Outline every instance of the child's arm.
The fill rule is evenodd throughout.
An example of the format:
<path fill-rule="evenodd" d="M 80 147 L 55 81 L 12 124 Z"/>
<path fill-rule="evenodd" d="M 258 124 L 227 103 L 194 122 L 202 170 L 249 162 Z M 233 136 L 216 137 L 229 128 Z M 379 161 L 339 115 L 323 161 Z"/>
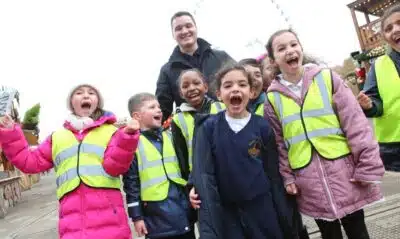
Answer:
<path fill-rule="evenodd" d="M 378 117 L 382 115 L 383 113 L 383 105 L 382 100 L 379 94 L 377 83 L 375 68 L 375 64 L 371 64 L 370 70 L 367 75 L 367 78 L 365 82 L 363 90 L 364 94 L 368 96 L 371 99 L 372 103 L 372 108 L 363 111 L 367 117 Z"/>
<path fill-rule="evenodd" d="M 2 149 L 8 160 L 20 170 L 25 173 L 33 174 L 43 172 L 48 170 L 53 167 L 52 153 L 52 148 L 51 135 L 46 140 L 33 150 L 29 149 L 29 146 L 26 140 L 22 130 L 19 125 L 15 125 L 9 129 L 0 128 L 0 142 Z"/>
<path fill-rule="evenodd" d="M 189 170 L 188 151 L 186 141 L 183 135 L 181 130 L 177 125 L 174 120 L 172 120 L 171 127 L 172 136 L 173 140 L 173 144 L 179 164 L 181 172 L 183 178 L 187 180 L 189 177 Z"/>
<path fill-rule="evenodd" d="M 140 134 L 141 133 L 137 130 L 131 133 L 126 133 L 124 129 L 122 128 L 116 131 L 108 145 L 104 156 L 103 167 L 106 172 L 110 175 L 116 177 L 127 172 L 131 164 L 133 157 L 134 153 L 136 150 Z"/>
<path fill-rule="evenodd" d="M 278 151 L 279 155 L 279 169 L 284 181 L 284 186 L 291 184 L 295 182 L 295 177 L 293 172 L 291 168 L 290 167 L 288 159 L 288 152 L 286 146 L 284 142 L 281 124 L 276 115 L 272 105 L 270 103 L 267 98 L 264 108 L 265 114 L 264 114 L 270 123 L 271 127 L 272 126 L 275 133 L 275 137 Z"/>
<path fill-rule="evenodd" d="M 347 138 L 355 162 L 356 168 L 353 179 L 357 181 L 380 181 L 384 173 L 384 167 L 379 152 L 379 147 L 374 137 L 372 129 L 359 104 L 349 88 L 339 76 L 332 72 L 333 86 L 334 90 L 333 97 L 333 102 L 335 110 L 337 114 L 343 131 Z"/>
<path fill-rule="evenodd" d="M 130 218 L 134 221 L 143 220 L 142 204 L 140 196 L 140 181 L 137 160 L 133 159 L 133 160 L 128 171 L 128 172 L 123 175 L 123 188 L 126 195 L 127 208 L 129 217 Z"/>

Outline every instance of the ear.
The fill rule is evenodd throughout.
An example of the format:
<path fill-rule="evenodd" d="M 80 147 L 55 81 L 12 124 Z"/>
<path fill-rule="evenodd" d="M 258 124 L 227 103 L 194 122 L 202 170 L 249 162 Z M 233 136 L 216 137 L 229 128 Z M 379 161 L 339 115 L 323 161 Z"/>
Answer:
<path fill-rule="evenodd" d="M 204 87 L 206 92 L 208 92 L 209 86 L 208 88 L 208 84 L 204 82 Z"/>
<path fill-rule="evenodd" d="M 218 90 L 216 91 L 216 95 L 218 99 L 218 100 L 222 102 L 221 95 L 221 94 L 220 90 Z"/>
<path fill-rule="evenodd" d="M 140 122 L 141 118 L 141 114 L 138 112 L 133 112 L 131 115 L 132 118 Z"/>

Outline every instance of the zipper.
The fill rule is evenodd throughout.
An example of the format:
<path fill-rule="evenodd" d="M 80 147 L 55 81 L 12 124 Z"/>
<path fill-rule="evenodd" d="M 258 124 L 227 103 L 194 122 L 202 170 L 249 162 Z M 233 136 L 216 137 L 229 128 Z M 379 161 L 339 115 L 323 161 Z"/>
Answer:
<path fill-rule="evenodd" d="M 326 192 L 327 192 L 330 203 L 331 206 L 336 217 L 337 215 L 337 210 L 334 204 L 332 195 L 330 190 L 325 176 L 325 172 L 322 165 L 321 159 L 318 153 L 311 140 L 309 139 L 303 116 L 303 111 L 304 103 L 305 101 L 303 100 L 300 107 L 300 115 L 301 121 L 306 138 L 309 143 L 310 143 L 311 147 L 311 160 L 310 158 L 311 161 L 313 157 L 313 153 L 315 150 L 315 154 L 318 160 L 318 165 L 321 171 L 322 175 L 322 179 Z M 307 92 L 305 93 L 304 100 L 308 94 L 309 91 L 307 89 Z"/>
<path fill-rule="evenodd" d="M 79 141 L 77 152 L 77 175 L 81 181 L 80 175 L 79 172 L 80 163 L 79 165 L 80 157 L 80 150 L 82 143 L 82 141 Z"/>
<path fill-rule="evenodd" d="M 336 217 L 337 215 L 337 210 L 334 204 L 332 195 L 330 189 L 329 189 L 327 181 L 325 176 L 325 172 L 322 166 L 321 160 L 317 152 L 316 154 L 317 159 L 318 157 L 318 164 L 322 173 L 322 178 L 325 188 L 327 192 L 330 203 Z"/>

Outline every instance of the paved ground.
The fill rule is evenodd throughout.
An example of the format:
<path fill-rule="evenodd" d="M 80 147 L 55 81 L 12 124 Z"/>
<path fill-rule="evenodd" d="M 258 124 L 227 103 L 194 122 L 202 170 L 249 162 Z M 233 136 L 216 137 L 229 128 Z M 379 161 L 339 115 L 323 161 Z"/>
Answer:
<path fill-rule="evenodd" d="M 17 206 L 11 209 L 5 219 L 0 219 L 0 239 L 53 239 L 57 238 L 57 209 L 58 203 L 55 196 L 55 183 L 54 174 L 47 176 L 43 176 L 40 182 L 32 187 L 32 189 L 23 193 L 22 200 Z M 372 239 L 396 239 L 400 238 L 400 173 L 387 173 L 383 184 L 386 200 L 367 209 L 366 210 L 366 219 Z M 305 220 L 312 238 L 320 238 L 318 231 L 313 220 L 305 217 Z"/>

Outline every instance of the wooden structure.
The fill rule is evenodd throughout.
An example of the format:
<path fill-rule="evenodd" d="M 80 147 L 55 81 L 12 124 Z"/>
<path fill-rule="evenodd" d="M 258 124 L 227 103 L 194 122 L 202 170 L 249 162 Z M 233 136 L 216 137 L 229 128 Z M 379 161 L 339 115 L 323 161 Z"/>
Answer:
<path fill-rule="evenodd" d="M 357 0 L 347 5 L 350 9 L 357 34 L 359 41 L 360 47 L 363 52 L 366 51 L 371 50 L 382 45 L 382 40 L 380 34 L 380 20 L 379 18 L 383 15 L 384 11 L 393 5 L 400 2 L 400 0 Z M 359 25 L 357 17 L 355 12 L 361 12 L 364 16 L 367 23 L 363 25 Z M 372 17 L 379 17 L 372 21 L 369 19 Z"/>

